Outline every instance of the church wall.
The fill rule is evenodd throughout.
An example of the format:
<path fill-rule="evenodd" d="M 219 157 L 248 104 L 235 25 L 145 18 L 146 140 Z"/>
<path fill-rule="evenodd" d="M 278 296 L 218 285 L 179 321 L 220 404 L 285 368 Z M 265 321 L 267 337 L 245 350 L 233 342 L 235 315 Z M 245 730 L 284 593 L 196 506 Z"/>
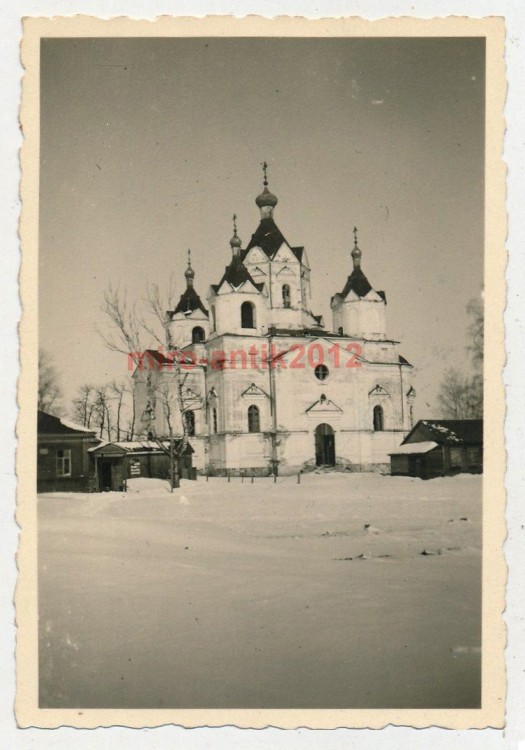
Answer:
<path fill-rule="evenodd" d="M 356 298 L 354 295 L 354 299 L 347 299 L 342 302 L 335 301 L 332 306 L 334 328 L 337 332 L 341 326 L 345 335 L 364 337 L 368 339 L 375 339 L 384 338 L 386 334 L 385 303 L 381 301 Z"/>
<path fill-rule="evenodd" d="M 170 330 L 170 335 L 173 342 L 174 346 L 181 348 L 188 346 L 192 343 L 192 333 L 194 328 L 199 327 L 204 330 L 205 338 L 209 335 L 210 326 L 208 318 L 203 314 L 201 310 L 196 310 L 190 316 L 186 316 L 182 313 L 178 313 L 172 320 L 169 326 Z"/>
<path fill-rule="evenodd" d="M 267 318 L 267 297 L 256 292 L 252 285 L 245 285 L 243 290 L 219 294 L 213 298 L 209 298 L 209 303 L 215 307 L 216 328 L 215 333 L 219 335 L 226 333 L 249 334 L 250 332 L 262 334 L 266 333 L 268 325 Z M 255 329 L 244 329 L 241 325 L 241 306 L 247 300 L 255 305 Z"/>

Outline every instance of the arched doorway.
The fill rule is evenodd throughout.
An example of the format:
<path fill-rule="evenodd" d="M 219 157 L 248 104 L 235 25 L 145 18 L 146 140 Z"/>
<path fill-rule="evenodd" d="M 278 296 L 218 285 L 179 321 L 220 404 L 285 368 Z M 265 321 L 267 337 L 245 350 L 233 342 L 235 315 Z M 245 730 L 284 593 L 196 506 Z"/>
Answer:
<path fill-rule="evenodd" d="M 323 465 L 334 466 L 336 454 L 335 451 L 335 437 L 333 429 L 329 424 L 323 423 L 316 427 L 315 434 L 315 449 L 316 465 L 318 466 Z"/>

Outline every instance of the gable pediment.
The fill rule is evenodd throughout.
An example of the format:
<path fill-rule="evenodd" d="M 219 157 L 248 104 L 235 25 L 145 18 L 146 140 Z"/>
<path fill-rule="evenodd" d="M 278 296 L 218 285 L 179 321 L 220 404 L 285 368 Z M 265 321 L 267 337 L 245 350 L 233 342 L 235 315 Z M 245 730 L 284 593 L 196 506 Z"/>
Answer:
<path fill-rule="evenodd" d="M 369 397 L 383 396 L 384 397 L 390 397 L 390 395 L 383 387 L 378 384 L 370 391 L 369 392 Z"/>
<path fill-rule="evenodd" d="M 295 272 L 286 265 L 278 271 L 276 275 L 276 277 L 290 276 L 295 276 Z"/>
<path fill-rule="evenodd" d="M 200 405 L 202 401 L 201 395 L 195 392 L 192 388 L 189 387 L 184 390 L 183 394 L 183 398 L 184 406 L 188 407 L 191 406 Z"/>
<path fill-rule="evenodd" d="M 263 398 L 269 398 L 268 394 L 254 383 L 252 383 L 245 391 L 241 393 L 241 397 L 258 398 L 256 397 Z"/>
<path fill-rule="evenodd" d="M 322 394 L 320 398 L 312 404 L 306 409 L 307 416 L 315 416 L 331 414 L 332 417 L 337 416 L 343 413 L 343 410 L 333 401 L 327 398 L 325 394 Z"/>
<path fill-rule="evenodd" d="M 249 269 L 252 276 L 257 276 L 255 275 L 261 276 L 265 276 L 267 275 L 265 271 L 258 266 L 256 266 L 256 267 L 252 269 L 252 268 Z"/>

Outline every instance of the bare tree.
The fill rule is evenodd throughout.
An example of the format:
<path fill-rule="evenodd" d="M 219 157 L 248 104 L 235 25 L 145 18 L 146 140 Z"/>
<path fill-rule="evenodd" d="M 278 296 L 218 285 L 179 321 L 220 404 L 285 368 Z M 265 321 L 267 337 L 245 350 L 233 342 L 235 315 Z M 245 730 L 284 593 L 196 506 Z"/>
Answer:
<path fill-rule="evenodd" d="M 468 334 L 469 342 L 467 348 L 471 355 L 473 366 L 477 369 L 481 369 L 483 365 L 484 351 L 484 311 L 483 304 L 481 299 L 471 299 L 467 306 L 467 312 L 471 318 L 468 330 Z"/>
<path fill-rule="evenodd" d="M 175 287 L 172 273 L 169 278 L 166 290 L 163 294 L 158 284 L 154 283 L 147 283 L 146 296 L 144 300 L 145 308 L 153 322 L 148 322 L 144 316 L 141 320 L 141 324 L 144 330 L 155 341 L 159 344 L 165 346 L 170 352 L 173 347 L 173 342 L 170 331 L 168 311 L 172 310 L 175 305 Z"/>
<path fill-rule="evenodd" d="M 442 416 L 449 419 L 473 419 L 482 417 L 482 392 L 480 392 L 480 379 L 466 376 L 455 368 L 447 370 L 441 384 L 438 399 Z"/>
<path fill-rule="evenodd" d="M 113 330 L 108 334 L 99 330 L 99 334 L 108 349 L 134 356 L 133 353 L 144 354 L 144 340 L 152 340 L 168 350 L 170 378 L 174 385 L 170 396 L 164 392 L 168 382 L 161 382 L 154 387 L 152 378 L 149 377 L 148 394 L 149 432 L 162 450 L 169 455 L 172 468 L 171 475 L 172 488 L 179 485 L 178 470 L 179 459 L 186 451 L 188 443 L 187 426 L 183 393 L 186 377 L 181 370 L 181 352 L 173 344 L 170 332 L 170 318 L 168 312 L 173 308 L 175 298 L 173 280 L 170 276 L 167 291 L 163 294 L 157 284 L 148 284 L 143 304 L 143 311 L 139 312 L 135 304 L 129 304 L 126 292 L 114 287 L 110 284 L 104 294 L 102 309 Z M 159 435 L 155 422 L 157 395 L 162 403 L 162 409 L 169 431 L 169 435 Z M 175 439 L 172 426 L 172 417 L 176 408 L 181 416 L 181 433 L 179 438 Z M 98 407 L 99 417 L 104 410 L 101 405 L 100 397 Z M 132 435 L 134 431 L 134 418 L 132 424 Z"/>
<path fill-rule="evenodd" d="M 110 400 L 108 394 L 108 385 L 104 385 L 96 387 L 94 397 L 94 405 L 93 416 L 97 426 L 100 438 L 104 440 L 104 431 L 109 442 L 112 438 L 112 431 L 110 405 Z"/>
<path fill-rule="evenodd" d="M 89 428 L 91 427 L 91 422 L 95 408 L 95 387 L 91 384 L 84 384 L 78 388 L 78 394 L 73 400 L 72 418 L 83 426 Z"/>
<path fill-rule="evenodd" d="M 117 441 L 120 441 L 121 437 L 121 417 L 124 397 L 128 390 L 124 383 L 120 383 L 114 380 L 108 385 L 109 398 L 115 403 L 115 432 Z"/>
<path fill-rule="evenodd" d="M 467 306 L 467 312 L 470 317 L 470 321 L 467 332 L 467 350 L 471 356 L 471 374 L 466 374 L 453 367 L 445 372 L 438 395 L 438 402 L 441 414 L 444 418 L 457 419 L 466 419 L 483 418 L 483 376 L 484 338 L 484 311 L 481 299 L 471 299 Z"/>
<path fill-rule="evenodd" d="M 143 331 L 142 320 L 137 311 L 135 304 L 128 304 L 127 294 L 110 284 L 104 293 L 102 311 L 111 324 L 112 329 L 109 334 L 99 329 L 97 330 L 107 348 L 113 351 L 122 353 L 126 355 L 143 350 Z"/>
<path fill-rule="evenodd" d="M 63 416 L 64 412 L 62 401 L 62 393 L 59 382 L 59 377 L 51 357 L 47 351 L 39 348 L 38 371 L 38 409 L 56 416 Z"/>

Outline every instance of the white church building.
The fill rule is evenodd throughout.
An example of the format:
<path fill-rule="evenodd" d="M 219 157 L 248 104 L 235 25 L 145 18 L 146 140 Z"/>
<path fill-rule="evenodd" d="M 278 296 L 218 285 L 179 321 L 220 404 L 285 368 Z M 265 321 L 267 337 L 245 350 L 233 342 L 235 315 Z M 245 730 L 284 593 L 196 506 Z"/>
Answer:
<path fill-rule="evenodd" d="M 338 466 L 357 471 L 377 471 L 389 468 L 389 453 L 398 447 L 413 425 L 414 389 L 411 384 L 412 366 L 398 352 L 398 342 L 386 337 L 386 293 L 373 289 L 362 269 L 362 256 L 355 229 L 351 269 L 342 289 L 331 298 L 332 326 L 312 311 L 309 262 L 304 247 L 290 246 L 275 222 L 274 211 L 279 199 L 268 189 L 265 164 L 263 192 L 255 199 L 260 212 L 260 223 L 244 249 L 234 221 L 230 261 L 219 283 L 210 285 L 205 304 L 195 289 L 195 274 L 188 259 L 185 290 L 174 311 L 167 311 L 168 352 L 150 351 L 148 359 L 135 370 L 135 411 L 138 435 L 181 435 L 181 405 L 197 471 L 212 474 L 288 474 L 318 466 Z M 174 366 L 172 348 L 183 357 L 183 366 Z"/>

